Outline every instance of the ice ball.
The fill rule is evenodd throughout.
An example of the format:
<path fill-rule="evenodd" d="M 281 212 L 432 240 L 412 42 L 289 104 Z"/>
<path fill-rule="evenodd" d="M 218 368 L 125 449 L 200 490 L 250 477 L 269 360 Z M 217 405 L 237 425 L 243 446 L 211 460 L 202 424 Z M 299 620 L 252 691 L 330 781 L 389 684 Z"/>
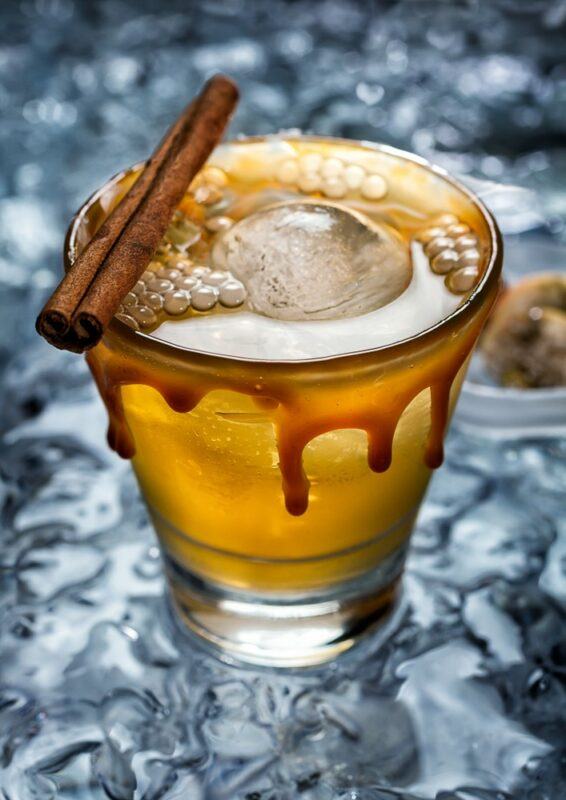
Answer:
<path fill-rule="evenodd" d="M 228 270 L 246 286 L 250 308 L 268 317 L 288 320 L 317 320 L 356 316 L 369 312 L 388 304 L 403 292 L 411 280 L 412 268 L 407 246 L 393 229 L 341 204 L 314 200 L 303 200 L 274 205 L 260 210 L 241 220 L 221 235 L 213 250 L 213 258 L 217 258 L 219 268 Z"/>

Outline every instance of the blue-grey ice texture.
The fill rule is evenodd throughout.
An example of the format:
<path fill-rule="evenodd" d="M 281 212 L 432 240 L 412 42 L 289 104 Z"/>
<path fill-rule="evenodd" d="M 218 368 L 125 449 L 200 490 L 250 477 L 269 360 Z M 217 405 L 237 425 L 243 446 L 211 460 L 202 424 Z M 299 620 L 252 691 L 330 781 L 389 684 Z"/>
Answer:
<path fill-rule="evenodd" d="M 32 320 L 60 270 L 62 238 L 72 211 L 110 174 L 145 155 L 172 117 L 208 74 L 222 68 L 241 82 L 244 98 L 232 131 L 263 134 L 283 127 L 386 141 L 418 152 L 459 172 L 537 190 L 536 209 L 507 208 L 511 272 L 565 266 L 566 4 L 561 0 L 500 0 L 452 3 L 248 0 L 199 2 L 4 0 L 0 7 L 0 287 L 2 394 L 0 596 L 0 797 L 4 800 L 406 800 L 560 800 L 566 796 L 566 652 L 564 610 L 566 602 L 566 443 L 558 439 L 495 441 L 455 429 L 448 440 L 446 465 L 435 475 L 415 536 L 406 583 L 407 605 L 399 628 L 377 652 L 370 641 L 352 657 L 313 672 L 293 674 L 229 667 L 173 636 L 167 620 L 158 550 L 128 464 L 111 455 L 104 444 L 104 414 L 81 359 L 49 349 L 33 332 Z"/>

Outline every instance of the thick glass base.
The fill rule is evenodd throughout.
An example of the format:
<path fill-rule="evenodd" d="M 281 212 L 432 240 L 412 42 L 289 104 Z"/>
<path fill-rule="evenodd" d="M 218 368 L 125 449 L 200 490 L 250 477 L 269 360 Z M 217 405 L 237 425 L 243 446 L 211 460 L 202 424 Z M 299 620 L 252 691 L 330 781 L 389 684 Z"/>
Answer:
<path fill-rule="evenodd" d="M 405 546 L 392 554 L 371 572 L 342 584 L 312 593 L 271 594 L 266 592 L 256 593 L 225 588 L 196 576 L 164 554 L 174 607 L 181 622 L 205 644 L 211 646 L 221 659 L 274 667 L 300 667 L 313 666 L 333 659 L 351 648 L 363 637 L 389 620 L 396 605 L 405 552 Z"/>

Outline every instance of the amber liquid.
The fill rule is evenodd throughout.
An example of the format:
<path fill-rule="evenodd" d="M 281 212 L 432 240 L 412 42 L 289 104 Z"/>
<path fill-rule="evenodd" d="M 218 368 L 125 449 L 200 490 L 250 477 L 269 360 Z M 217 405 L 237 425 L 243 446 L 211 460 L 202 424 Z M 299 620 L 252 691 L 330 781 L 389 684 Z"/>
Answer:
<path fill-rule="evenodd" d="M 310 363 L 282 364 L 243 361 L 180 351 L 114 324 L 101 344 L 89 355 L 89 363 L 110 413 L 110 444 L 123 455 L 130 457 L 165 554 L 184 569 L 222 587 L 279 595 L 314 592 L 358 579 L 404 551 L 432 468 L 441 464 L 444 431 L 464 373 L 465 364 L 497 290 L 496 282 L 463 314 L 429 334 L 384 350 Z M 391 166 L 391 179 L 414 176 L 413 196 L 404 185 L 399 198 L 389 198 L 389 216 L 409 220 L 416 215 L 410 203 L 427 191 L 428 202 L 416 217 L 457 209 L 487 241 L 486 224 L 478 208 L 454 186 L 429 175 L 425 167 L 400 162 Z M 100 224 L 101 210 L 94 204 L 91 215 L 93 227 Z M 400 566 L 391 573 L 395 581 Z"/>
<path fill-rule="evenodd" d="M 251 399 L 233 392 L 216 391 L 204 398 L 193 412 L 181 416 L 172 412 L 157 392 L 144 386 L 129 386 L 123 391 L 126 415 L 137 446 L 133 464 L 157 529 L 162 533 L 168 550 L 182 563 L 212 579 L 232 586 L 273 590 L 311 589 L 356 576 L 398 548 L 408 537 L 430 474 L 422 459 L 429 423 L 429 402 L 425 393 L 411 404 L 397 430 L 392 465 L 383 474 L 372 473 L 367 464 L 367 435 L 361 430 L 337 430 L 320 435 L 304 449 L 303 465 L 310 482 L 308 509 L 301 515 L 290 514 L 285 505 L 273 421 L 269 412 L 258 410 Z M 161 471 L 153 469 L 156 461 L 168 466 Z"/>
<path fill-rule="evenodd" d="M 205 356 L 192 376 L 190 366 L 172 360 L 156 370 L 134 351 L 117 353 L 103 343 L 89 358 L 111 410 L 111 443 L 125 455 L 133 455 L 133 465 L 157 531 L 167 553 L 181 565 L 203 577 L 229 587 L 277 592 L 318 590 L 370 571 L 406 544 L 432 468 L 441 461 L 443 430 L 458 388 L 468 349 L 463 339 L 449 363 L 449 377 L 442 354 L 429 353 L 420 369 L 409 363 L 370 364 L 362 357 L 357 368 L 330 364 L 318 369 L 284 367 L 269 381 L 256 366 L 247 363 L 223 370 Z M 437 362 L 439 382 L 445 381 L 446 392 L 427 386 L 427 361 Z"/>

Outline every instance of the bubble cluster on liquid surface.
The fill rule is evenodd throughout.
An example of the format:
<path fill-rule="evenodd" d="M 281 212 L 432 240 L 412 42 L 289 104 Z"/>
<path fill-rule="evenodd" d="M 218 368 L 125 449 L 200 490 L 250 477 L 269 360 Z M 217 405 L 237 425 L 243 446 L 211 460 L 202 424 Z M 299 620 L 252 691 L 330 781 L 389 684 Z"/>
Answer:
<path fill-rule="evenodd" d="M 429 259 L 432 271 L 436 274 L 446 276 L 445 281 L 446 287 L 455 294 L 463 294 L 471 290 L 476 284 L 480 276 L 482 255 L 479 237 L 471 230 L 470 226 L 463 222 L 455 214 L 447 213 L 435 218 L 431 224 L 421 229 L 416 236 L 417 241 L 422 244 L 425 253 Z"/>
<path fill-rule="evenodd" d="M 151 263 L 130 292 L 124 297 L 116 318 L 137 330 L 154 331 L 167 321 L 191 319 L 238 310 L 280 321 L 317 321 L 359 317 L 384 308 L 402 296 L 414 280 L 414 243 L 421 244 L 433 275 L 443 280 L 428 282 L 427 291 L 460 295 L 469 292 L 478 281 L 482 256 L 477 235 L 454 213 L 432 216 L 411 233 L 399 231 L 385 204 L 395 188 L 374 165 L 318 151 L 272 153 L 268 149 L 252 158 L 252 178 L 243 181 L 241 174 L 232 175 L 230 169 L 208 164 L 197 176 L 175 215 Z M 419 299 L 414 292 L 412 315 L 417 317 L 420 305 L 427 303 L 426 293 Z M 423 326 L 440 320 L 423 319 Z M 449 312 L 454 305 L 443 304 Z"/>
<path fill-rule="evenodd" d="M 228 229 L 234 223 L 231 218 L 221 213 L 213 213 L 195 223 L 180 208 L 175 214 L 153 259 L 134 287 L 123 299 L 116 318 L 136 330 L 154 328 L 162 319 L 180 317 L 190 312 L 205 313 L 220 306 L 226 309 L 236 308 L 244 302 L 246 295 L 245 286 L 228 271 L 213 269 L 207 263 L 207 239 L 217 233 Z M 197 178 L 188 197 L 192 207 L 196 204 L 202 209 L 216 206 L 223 198 L 227 178 L 222 170 L 209 167 Z M 194 247 L 200 249 L 201 257 L 195 260 Z"/>
<path fill-rule="evenodd" d="M 152 261 L 132 290 L 124 298 L 120 309 L 116 317 L 135 329 L 151 328 L 157 324 L 161 316 L 177 317 L 185 314 L 190 309 L 199 312 L 211 311 L 219 303 L 226 308 L 233 308 L 242 304 L 246 296 L 244 285 L 227 271 L 213 270 L 206 266 L 197 266 L 191 259 L 180 257 L 165 262 L 157 260 Z"/>

